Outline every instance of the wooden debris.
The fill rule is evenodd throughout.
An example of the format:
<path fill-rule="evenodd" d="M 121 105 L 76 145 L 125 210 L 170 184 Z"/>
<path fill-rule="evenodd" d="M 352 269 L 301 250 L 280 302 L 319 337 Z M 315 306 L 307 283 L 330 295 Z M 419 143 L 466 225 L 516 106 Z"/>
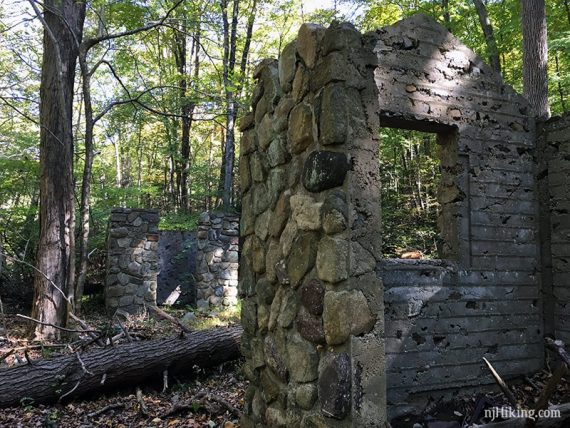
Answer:
<path fill-rule="evenodd" d="M 556 389 L 562 378 L 564 376 L 568 373 L 568 369 L 565 363 L 562 362 L 557 368 L 544 388 L 541 393 L 534 407 L 535 410 L 539 410 L 546 409 L 550 398 L 556 390 Z"/>
<path fill-rule="evenodd" d="M 511 405 L 515 408 L 519 408 L 519 405 L 511 390 L 491 364 L 486 358 L 482 358 L 491 372 L 496 382 L 499 386 Z"/>
<path fill-rule="evenodd" d="M 69 315 L 74 321 L 78 323 L 88 336 L 92 338 L 95 343 L 99 346 L 103 347 L 104 343 L 101 339 L 101 333 L 89 325 L 84 321 L 75 315 L 70 311 Z"/>
<path fill-rule="evenodd" d="M 23 397 L 33 399 L 35 403 L 56 401 L 63 396 L 67 399 L 131 384 L 138 384 L 161 375 L 167 368 L 170 374 L 189 372 L 194 365 L 205 368 L 217 366 L 221 363 L 239 358 L 239 347 L 242 331 L 239 326 L 190 333 L 184 337 L 128 343 L 112 348 L 98 349 L 84 353 L 79 357 L 75 354 L 63 356 L 49 360 L 35 360 L 33 364 L 0 369 L 0 407 L 18 405 Z M 101 384 L 103 377 L 106 381 Z"/>
<path fill-rule="evenodd" d="M 158 317 L 169 321 L 181 329 L 185 333 L 191 333 L 192 330 L 187 327 L 178 319 L 168 314 L 164 311 L 156 306 L 145 304 L 145 307 L 151 310 Z"/>
<path fill-rule="evenodd" d="M 137 387 L 136 390 L 136 398 L 139 405 L 139 413 L 143 416 L 147 417 L 149 414 L 148 409 L 145 403 L 142 395 L 142 391 L 141 389 Z"/>
<path fill-rule="evenodd" d="M 87 417 L 92 418 L 94 418 L 108 412 L 112 410 L 124 409 L 125 408 L 125 404 L 121 403 L 113 403 L 115 404 L 110 404 L 96 411 L 87 414 Z"/>

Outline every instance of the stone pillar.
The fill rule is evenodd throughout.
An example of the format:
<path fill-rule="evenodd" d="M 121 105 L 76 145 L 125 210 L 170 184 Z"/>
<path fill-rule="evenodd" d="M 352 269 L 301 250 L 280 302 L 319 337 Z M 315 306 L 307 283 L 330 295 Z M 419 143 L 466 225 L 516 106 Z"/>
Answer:
<path fill-rule="evenodd" d="M 198 240 L 196 258 L 197 286 L 197 307 L 219 306 L 233 306 L 237 304 L 239 230 L 239 217 L 233 214 L 213 213 L 204 212 L 200 215 L 197 236 Z"/>
<path fill-rule="evenodd" d="M 156 305 L 156 297 L 158 266 L 158 235 L 159 212 L 155 209 L 136 209 L 118 208 L 113 210 L 109 221 L 108 232 L 108 253 L 105 294 L 105 302 L 108 313 L 113 314 L 118 308 L 132 314 L 145 312 L 144 303 Z"/>
<path fill-rule="evenodd" d="M 365 49 L 362 36 L 349 24 L 334 24 L 328 29 L 305 23 L 299 31 L 298 39 L 285 47 L 279 60 L 264 60 L 253 74 L 259 81 L 253 97 L 253 112 L 241 121 L 240 175 L 242 195 L 241 234 L 243 241 L 240 265 L 240 294 L 243 298 L 242 309 L 244 370 L 251 383 L 246 393 L 246 404 L 242 426 L 296 426 L 309 427 L 384 426 L 386 418 L 383 299 L 383 285 L 374 271 L 380 258 L 380 196 L 378 150 L 378 94 L 373 75 L 376 56 Z"/>

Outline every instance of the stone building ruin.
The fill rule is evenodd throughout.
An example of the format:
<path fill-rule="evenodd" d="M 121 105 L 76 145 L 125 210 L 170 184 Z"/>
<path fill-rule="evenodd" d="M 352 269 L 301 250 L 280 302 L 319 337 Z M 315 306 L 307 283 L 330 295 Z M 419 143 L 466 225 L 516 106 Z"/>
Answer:
<path fill-rule="evenodd" d="M 115 311 L 120 310 L 130 313 L 140 313 L 145 312 L 145 304 L 156 304 L 158 264 L 158 245 L 159 235 L 158 231 L 159 213 L 157 209 L 140 209 L 119 208 L 112 210 L 109 221 L 107 242 L 108 252 L 105 285 L 105 303 L 108 313 L 112 315 Z"/>
<path fill-rule="evenodd" d="M 105 303 L 108 314 L 112 315 L 118 310 L 133 314 L 146 312 L 145 305 L 194 305 L 200 308 L 215 307 L 228 307 L 237 305 L 239 224 L 239 216 L 235 214 L 208 212 L 200 214 L 197 231 L 159 231 L 159 211 L 155 209 L 141 209 L 117 208 L 112 211 L 109 221 L 107 240 L 108 253 L 105 283 Z"/>
<path fill-rule="evenodd" d="M 422 408 L 440 397 L 494 383 L 481 359 L 486 356 L 503 376 L 533 372 L 543 366 L 543 334 L 554 331 L 562 340 L 570 336 L 567 280 L 570 270 L 569 159 L 569 118 L 548 123 L 540 138 L 526 101 L 502 81 L 501 77 L 439 24 L 424 15 L 417 15 L 363 36 L 350 25 L 334 23 L 327 29 L 307 23 L 300 28 L 297 40 L 285 47 L 279 60 L 264 60 L 254 72 L 258 82 L 252 101 L 252 112 L 241 121 L 240 179 L 242 193 L 240 283 L 242 307 L 244 370 L 250 381 L 242 426 L 302 427 L 383 426 L 385 419 Z M 378 151 L 381 126 L 419 130 L 438 134 L 442 179 L 439 192 L 441 248 L 440 260 L 384 260 L 381 253 L 382 230 Z M 544 155 L 538 155 L 537 144 L 542 144 Z"/>
<path fill-rule="evenodd" d="M 228 213 L 211 213 L 205 212 L 200 215 L 197 235 L 196 274 L 196 281 L 197 307 L 221 306 L 225 307 L 237 305 L 238 268 L 239 216 Z"/>

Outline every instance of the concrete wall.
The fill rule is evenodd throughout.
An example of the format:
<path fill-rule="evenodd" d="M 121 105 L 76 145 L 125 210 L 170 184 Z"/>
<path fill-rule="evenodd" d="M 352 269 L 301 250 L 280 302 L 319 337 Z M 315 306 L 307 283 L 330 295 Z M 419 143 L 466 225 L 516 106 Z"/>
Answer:
<path fill-rule="evenodd" d="M 154 209 L 136 209 L 118 208 L 113 210 L 109 220 L 107 244 L 108 250 L 105 295 L 105 302 L 108 313 L 112 315 L 118 308 L 130 313 L 142 313 L 146 311 L 144 304 L 156 304 L 157 277 L 158 271 L 158 235 L 159 212 Z"/>
<path fill-rule="evenodd" d="M 528 116 L 528 104 L 442 26 L 420 15 L 363 36 L 347 24 L 334 24 L 327 29 L 305 24 L 301 27 L 297 40 L 285 48 L 278 62 L 265 60 L 254 73 L 259 82 L 253 96 L 253 112 L 243 119 L 240 169 L 243 198 L 241 233 L 243 241 L 240 275 L 245 371 L 251 382 L 242 426 L 379 426 L 386 417 L 384 410 L 386 381 L 390 416 L 423 408 L 431 401 L 461 389 L 494 383 L 481 359 L 487 356 L 503 376 L 532 372 L 543 365 L 543 323 L 541 315 L 534 120 Z M 406 128 L 438 133 L 443 181 L 438 196 L 442 208 L 439 222 L 442 236 L 441 261 L 381 260 L 381 243 L 378 129 L 382 126 Z"/>
<path fill-rule="evenodd" d="M 537 370 L 542 364 L 542 308 L 540 296 L 538 236 L 534 121 L 528 117 L 527 103 L 501 80 L 493 71 L 449 33 L 426 17 L 417 16 L 365 36 L 379 59 L 374 78 L 378 86 L 381 122 L 385 126 L 413 128 L 438 133 L 447 140 L 442 149 L 443 185 L 439 195 L 443 208 L 440 223 L 447 249 L 442 263 L 416 262 L 383 262 L 377 270 L 385 285 L 386 321 L 386 352 L 388 399 L 391 415 L 422 408 L 431 397 L 452 392 L 449 388 L 493 383 L 480 358 L 487 357 L 504 376 Z M 445 152 L 449 139 L 457 153 L 449 157 Z"/>
<path fill-rule="evenodd" d="M 204 212 L 199 218 L 197 237 L 197 246 L 195 263 L 196 269 L 196 303 L 198 307 L 221 306 L 233 306 L 237 304 L 238 285 L 239 235 L 239 216 L 232 214 Z"/>
<path fill-rule="evenodd" d="M 546 123 L 541 141 L 542 169 L 539 176 L 544 195 L 542 216 L 543 234 L 543 260 L 545 272 L 545 310 L 545 323 L 550 332 L 558 339 L 570 344 L 570 114 L 562 118 L 555 118 Z"/>

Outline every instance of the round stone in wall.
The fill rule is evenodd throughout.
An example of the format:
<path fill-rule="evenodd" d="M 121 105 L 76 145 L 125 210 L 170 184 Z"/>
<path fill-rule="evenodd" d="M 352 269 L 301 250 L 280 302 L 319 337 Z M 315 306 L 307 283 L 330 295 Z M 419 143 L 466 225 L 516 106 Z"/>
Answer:
<path fill-rule="evenodd" d="M 314 193 L 319 192 L 342 185 L 346 175 L 350 168 L 350 164 L 345 153 L 326 151 L 314 151 L 308 157 L 304 165 L 302 179 L 304 187 L 309 191 Z"/>

